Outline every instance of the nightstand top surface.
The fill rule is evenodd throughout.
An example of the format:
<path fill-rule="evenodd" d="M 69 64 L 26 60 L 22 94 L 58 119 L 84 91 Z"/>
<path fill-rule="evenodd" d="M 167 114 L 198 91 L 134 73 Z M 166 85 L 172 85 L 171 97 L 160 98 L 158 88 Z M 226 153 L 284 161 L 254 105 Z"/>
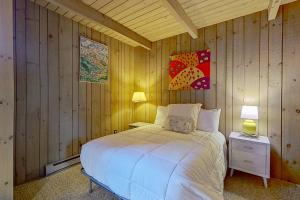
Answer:
<path fill-rule="evenodd" d="M 129 126 L 138 127 L 146 126 L 147 125 L 151 125 L 151 123 L 143 122 L 133 122 L 135 123 L 130 123 Z"/>
<path fill-rule="evenodd" d="M 262 143 L 266 144 L 270 144 L 268 137 L 264 136 L 255 137 L 245 136 L 243 133 L 239 132 L 231 132 L 230 136 L 228 137 L 231 139 L 235 139 L 247 141 Z"/>

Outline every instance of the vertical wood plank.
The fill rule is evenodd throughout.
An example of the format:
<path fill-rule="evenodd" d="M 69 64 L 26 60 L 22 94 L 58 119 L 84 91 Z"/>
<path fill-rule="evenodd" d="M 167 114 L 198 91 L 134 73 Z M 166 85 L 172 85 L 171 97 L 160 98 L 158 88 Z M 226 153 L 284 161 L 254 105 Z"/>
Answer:
<path fill-rule="evenodd" d="M 118 69 L 118 56 L 119 52 L 118 47 L 118 41 L 114 39 L 111 39 L 111 112 L 112 110 L 111 117 L 112 131 L 114 132 L 115 130 L 118 131 L 118 75 L 117 77 Z"/>
<path fill-rule="evenodd" d="M 210 83 L 210 88 L 211 89 L 203 91 L 205 92 L 205 101 L 204 106 L 209 109 L 214 108 L 218 105 L 216 103 L 217 97 L 217 93 L 216 95 L 217 89 L 216 90 L 217 82 L 217 78 L 216 59 L 217 58 L 216 51 L 216 33 L 217 33 L 216 29 L 216 25 L 215 25 L 205 28 L 205 42 L 206 48 L 209 48 L 211 52 L 211 56 Z"/>
<path fill-rule="evenodd" d="M 107 87 L 107 83 L 100 85 L 100 116 L 100 135 L 98 136 L 105 136 L 106 126 L 106 121 L 105 106 L 105 97 L 107 94 L 105 92 L 105 87 Z M 100 41 L 103 45 L 104 44 L 106 43 L 105 38 L 103 34 L 101 34 L 100 37 Z"/>
<path fill-rule="evenodd" d="M 91 83 L 86 83 L 86 122 L 87 126 L 86 127 L 87 137 L 87 141 L 90 141 L 92 138 L 92 96 Z M 86 27 L 86 37 L 90 39 L 91 39 L 91 28 Z"/>
<path fill-rule="evenodd" d="M 181 35 L 180 40 L 180 49 L 182 53 L 189 53 L 190 51 L 190 37 L 188 33 L 185 33 Z M 181 92 L 180 90 L 181 96 L 181 103 L 190 103 L 191 101 L 191 90 L 182 90 Z"/>
<path fill-rule="evenodd" d="M 39 160 L 40 122 L 40 79 L 39 56 L 39 6 L 33 3 L 28 0 L 26 6 L 27 6 L 26 19 L 26 51 L 27 79 L 27 102 L 26 125 L 26 151 L 27 155 L 26 160 L 26 179 L 29 180 L 39 176 L 40 171 L 39 164 Z"/>
<path fill-rule="evenodd" d="M 226 82 L 226 111 L 225 109 L 226 115 L 225 114 L 226 121 L 226 138 L 228 138 L 230 134 L 233 129 L 233 119 L 232 121 L 233 115 L 233 66 L 233 22 L 232 20 L 227 22 L 227 26 L 226 31 L 227 31 L 226 36 Z"/>
<path fill-rule="evenodd" d="M 48 135 L 49 133 L 48 142 L 48 162 L 51 163 L 59 160 L 59 114 L 60 110 L 59 109 L 59 60 L 58 33 L 59 18 L 57 14 L 53 12 L 48 12 L 48 69 L 49 91 L 49 130 Z"/>
<path fill-rule="evenodd" d="M 125 45 L 125 49 L 124 66 L 124 87 L 125 85 L 124 92 L 124 112 L 124 129 L 126 130 L 128 129 L 128 125 L 130 122 L 131 113 L 130 112 L 130 102 L 131 104 L 130 97 L 130 80 L 129 82 L 130 76 L 129 78 L 130 72 L 130 47 L 127 45 Z"/>
<path fill-rule="evenodd" d="M 86 83 L 84 82 L 79 82 L 79 145 L 80 149 L 83 144 L 86 143 L 87 139 L 87 120 L 86 101 Z M 86 36 L 86 27 L 80 24 L 79 25 L 79 35 Z M 80 62 L 80 55 L 78 51 L 78 62 Z M 80 48 L 80 44 L 78 40 L 78 48 Z M 80 38 L 77 39 L 80 40 Z"/>
<path fill-rule="evenodd" d="M 1 96 L 0 113 L 0 125 L 1 129 L 0 136 L 1 143 L 0 144 L 0 155 L 1 159 L 0 172 L 0 181 L 1 185 L 0 190 L 0 199 L 7 200 L 13 199 L 13 161 L 14 153 L 13 149 L 14 145 L 13 143 L 14 125 L 14 62 L 13 58 L 14 54 L 13 49 L 14 45 L 13 40 L 14 33 L 13 22 L 13 2 L 6 0 L 0 2 L 0 42 L 0 92 Z"/>
<path fill-rule="evenodd" d="M 199 37 L 195 39 L 191 38 L 190 39 L 190 52 L 194 53 L 198 51 L 199 50 L 200 50 L 198 46 L 199 46 Z M 189 102 L 194 103 L 196 103 L 196 100 L 197 92 L 201 90 L 196 90 L 192 89 L 191 92 L 191 101 Z"/>
<path fill-rule="evenodd" d="M 121 42 L 119 42 L 118 45 L 118 49 L 119 53 L 118 60 L 117 72 L 118 90 L 118 97 L 117 101 L 118 105 L 118 113 L 117 111 L 118 119 L 118 130 L 121 131 L 122 131 L 122 102 L 121 100 L 122 86 L 119 85 L 122 84 L 122 62 L 123 50 L 122 52 L 123 46 Z"/>
<path fill-rule="evenodd" d="M 177 35 L 176 38 L 177 39 L 176 43 L 177 47 L 176 45 L 177 54 L 178 54 L 182 53 L 181 48 L 181 41 L 182 33 L 181 35 Z M 181 92 L 182 91 L 178 90 L 176 92 L 177 97 L 176 95 L 176 103 L 181 103 Z"/>
<path fill-rule="evenodd" d="M 128 100 L 129 96 L 127 95 L 128 93 L 129 86 L 129 82 L 127 77 L 129 73 L 129 48 L 127 44 L 124 44 L 124 48 L 123 71 L 123 83 L 125 86 L 123 89 L 123 113 L 123 130 L 127 130 L 128 128 L 129 121 L 128 120 Z M 147 113 L 145 108 L 145 117 Z M 145 94 L 147 94 L 146 91 L 145 89 Z M 147 104 L 145 103 L 144 103 L 145 105 Z M 146 117 L 145 120 L 146 122 Z M 146 81 L 147 83 L 147 80 Z"/>
<path fill-rule="evenodd" d="M 300 182 L 300 123 L 299 125 L 300 117 L 300 104 L 299 99 L 300 83 L 299 79 L 300 75 L 299 62 L 300 64 L 300 1 L 283 6 L 283 65 L 283 76 L 282 107 L 282 179 L 299 184 Z"/>
<path fill-rule="evenodd" d="M 119 45 L 120 56 L 119 57 L 118 74 L 119 88 L 118 99 L 119 109 L 118 113 L 119 119 L 119 131 L 123 131 L 123 112 L 124 114 L 123 105 L 123 101 L 124 97 L 123 94 L 123 90 L 125 86 L 123 86 L 123 79 L 124 71 L 123 73 L 124 62 L 123 64 L 124 56 L 124 44 L 120 42 Z"/>
<path fill-rule="evenodd" d="M 260 36 L 259 27 L 260 18 L 259 13 L 255 13 L 255 14 L 245 16 L 245 39 L 244 37 L 245 43 L 245 77 L 244 84 L 245 82 L 244 103 L 246 105 L 251 105 L 258 106 L 259 104 L 259 88 L 260 90 L 259 81 L 259 40 Z M 259 123 L 257 123 L 257 127 L 259 127 Z"/>
<path fill-rule="evenodd" d="M 75 155 L 79 153 L 79 47 L 78 49 L 79 41 L 79 28 L 78 23 L 74 22 L 72 22 L 72 96 L 73 94 L 72 101 L 72 118 L 73 124 L 72 133 L 73 133 L 72 137 L 73 145 L 72 149 L 73 151 L 73 155 Z"/>
<path fill-rule="evenodd" d="M 115 46 L 116 52 L 116 63 L 115 67 L 116 69 L 116 80 L 115 78 L 116 84 L 116 94 L 115 98 L 116 104 L 116 108 L 115 112 L 116 118 L 116 129 L 118 132 L 121 131 L 120 124 L 120 112 L 119 112 L 121 108 L 120 107 L 119 100 L 120 86 L 119 88 L 120 80 L 120 65 L 121 65 L 120 61 L 121 51 L 120 42 L 118 41 L 116 41 L 116 48 Z"/>
<path fill-rule="evenodd" d="M 22 0 L 17 0 L 15 4 L 15 9 L 16 22 L 15 26 L 16 38 L 15 48 L 16 64 L 16 108 L 15 141 L 15 182 L 17 185 L 25 182 L 26 178 L 26 170 L 25 166 L 26 152 L 26 116 L 26 102 L 27 98 L 26 89 L 27 80 L 26 65 L 26 20 L 25 22 L 26 1 Z M 2 16 L 1 19 L 5 19 Z"/>
<path fill-rule="evenodd" d="M 130 113 L 130 117 L 131 121 L 129 122 L 134 122 L 134 116 L 133 118 L 134 112 L 134 105 L 132 101 L 132 95 L 134 91 L 134 71 L 135 65 L 134 60 L 135 56 L 134 53 L 134 49 L 132 46 L 129 51 L 130 51 L 130 57 L 129 61 L 130 65 L 129 72 L 129 82 L 130 86 L 129 97 Z M 150 102 L 150 99 L 149 100 Z"/>
<path fill-rule="evenodd" d="M 101 91 L 101 87 L 99 83 L 91 83 L 91 102 L 92 106 L 91 115 L 91 130 L 92 140 L 101 136 L 101 110 L 101 95 L 102 97 Z M 94 30 L 92 30 L 92 32 L 91 39 L 97 42 L 100 42 L 100 33 Z"/>
<path fill-rule="evenodd" d="M 242 129 L 242 121 L 240 117 L 241 108 L 244 103 L 244 72 L 245 74 L 244 67 L 244 18 L 240 18 L 233 20 L 233 28 L 234 32 L 233 37 L 233 106 L 233 130 L 236 131 L 241 131 Z"/>
<path fill-rule="evenodd" d="M 226 135 L 225 131 L 226 121 L 225 122 L 226 106 L 226 95 L 226 24 L 225 22 L 217 25 L 217 47 L 216 52 L 217 58 L 217 95 L 217 108 L 220 108 L 221 110 L 219 126 L 219 130 L 225 135 Z"/>
<path fill-rule="evenodd" d="M 121 85 L 124 87 L 120 87 L 120 97 L 119 95 L 120 101 L 119 100 L 121 109 L 120 112 L 121 122 L 120 127 L 121 125 L 121 130 L 124 131 L 125 125 L 125 106 L 124 108 L 125 93 L 124 93 L 126 86 L 126 84 L 124 80 L 125 74 L 125 45 L 123 42 L 121 45 L 121 54 L 120 59 L 121 57 L 120 63 L 121 61 L 120 70 L 120 79 Z"/>
<path fill-rule="evenodd" d="M 149 77 L 150 71 L 150 51 L 146 51 L 145 64 L 145 71 L 146 79 L 145 88 L 145 92 L 147 100 L 147 102 L 145 104 L 145 109 L 146 111 L 145 116 L 145 120 L 146 122 L 150 122 L 150 107 L 149 102 L 150 86 L 150 81 Z"/>
<path fill-rule="evenodd" d="M 47 49 L 48 34 L 47 31 L 47 10 L 44 8 L 40 7 L 40 17 L 39 24 L 40 42 L 39 46 L 40 52 L 40 88 L 40 95 L 41 100 L 40 104 L 41 108 L 40 115 L 40 148 L 39 152 L 40 168 L 40 176 L 44 176 L 45 174 L 45 165 L 47 164 L 48 158 L 48 102 L 48 75 L 47 54 L 48 54 Z"/>
<path fill-rule="evenodd" d="M 157 106 L 156 108 L 156 87 L 157 87 L 156 80 L 156 58 L 157 42 L 153 42 L 155 43 L 152 43 L 152 47 L 150 51 L 150 61 L 149 68 L 150 66 L 149 79 L 150 90 L 149 99 L 149 111 L 150 113 L 149 120 L 152 122 L 156 121 L 155 120 Z"/>
<path fill-rule="evenodd" d="M 60 87 L 60 119 L 60 159 L 64 159 L 72 155 L 73 151 L 72 146 L 73 148 L 72 137 L 72 126 L 73 128 L 72 119 L 72 86 L 72 36 L 72 21 L 60 15 L 59 22 L 59 58 L 60 80 L 59 79 Z"/>
<path fill-rule="evenodd" d="M 162 62 L 162 98 L 162 105 L 164 105 L 164 106 L 169 104 L 169 92 L 168 88 L 169 80 L 168 70 L 169 62 L 169 41 L 168 39 L 164 39 L 162 42 Z"/>
<path fill-rule="evenodd" d="M 281 137 L 281 122 L 282 118 L 281 114 L 282 104 L 281 106 L 282 84 L 282 12 L 280 8 L 276 19 L 269 23 L 269 70 L 268 103 L 268 134 L 271 145 L 271 177 L 281 178 L 281 142 L 282 142 Z"/>
<path fill-rule="evenodd" d="M 177 38 L 178 37 L 174 36 L 170 38 L 169 39 L 169 47 L 168 62 L 168 66 L 169 68 L 170 56 L 176 54 L 177 48 Z M 170 104 L 174 104 L 176 103 L 177 91 L 171 90 L 169 91 L 170 95 Z M 168 85 L 171 80 L 168 74 Z"/>
<path fill-rule="evenodd" d="M 145 60 L 146 62 L 146 51 L 148 50 L 145 50 L 141 47 L 136 47 L 134 52 L 135 56 L 134 63 L 135 66 L 134 71 L 134 79 L 135 81 L 134 86 L 134 90 L 137 91 L 145 92 L 145 80 L 144 78 L 146 65 Z M 145 121 L 145 103 L 143 102 L 139 103 L 135 103 L 135 121 Z"/>
<path fill-rule="evenodd" d="M 162 41 L 160 40 L 161 41 L 157 41 L 156 46 L 156 104 L 157 106 L 162 105 Z"/>
<path fill-rule="evenodd" d="M 255 106 L 259 105 L 259 22 L 260 20 L 259 13 L 256 13 L 251 15 L 245 16 L 245 39 L 244 37 L 245 44 L 245 81 L 244 104 L 247 105 L 255 105 Z"/>
<path fill-rule="evenodd" d="M 259 64 L 260 68 L 259 71 L 260 75 L 259 84 L 259 127 L 258 131 L 260 135 L 262 135 L 267 136 L 268 132 L 267 128 L 268 126 L 267 122 L 268 114 L 268 63 L 268 50 L 269 52 L 268 45 L 269 47 L 268 40 L 268 30 L 269 32 L 268 23 L 268 15 L 267 11 L 262 11 L 261 13 L 260 28 L 260 59 Z"/>
<path fill-rule="evenodd" d="M 198 30 L 198 38 L 196 40 L 196 50 L 203 50 L 205 48 L 204 39 L 204 28 Z M 204 106 L 204 90 L 202 89 L 200 90 L 196 90 L 195 98 L 195 102 L 198 103 L 199 103 L 203 104 L 203 108 Z"/>
<path fill-rule="evenodd" d="M 109 73 L 108 81 L 105 85 L 104 87 L 105 87 L 105 107 L 104 106 L 105 112 L 105 123 L 106 121 L 105 128 L 105 135 L 111 134 L 112 133 L 111 128 L 111 89 L 112 73 L 111 54 L 112 51 L 111 40 L 108 36 L 105 36 L 105 43 L 108 47 L 109 51 L 108 50 L 109 55 L 108 63 L 108 75 Z"/>

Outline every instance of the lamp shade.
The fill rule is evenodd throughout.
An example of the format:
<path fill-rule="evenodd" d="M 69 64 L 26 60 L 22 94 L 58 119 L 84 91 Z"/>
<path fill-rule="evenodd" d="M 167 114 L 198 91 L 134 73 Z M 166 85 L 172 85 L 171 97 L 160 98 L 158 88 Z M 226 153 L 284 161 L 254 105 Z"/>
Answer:
<path fill-rule="evenodd" d="M 258 107 L 256 106 L 242 106 L 241 117 L 243 119 L 248 119 L 257 120 L 258 118 Z"/>
<path fill-rule="evenodd" d="M 144 92 L 134 92 L 133 94 L 132 101 L 136 103 L 139 102 L 145 102 L 146 101 L 146 97 Z"/>

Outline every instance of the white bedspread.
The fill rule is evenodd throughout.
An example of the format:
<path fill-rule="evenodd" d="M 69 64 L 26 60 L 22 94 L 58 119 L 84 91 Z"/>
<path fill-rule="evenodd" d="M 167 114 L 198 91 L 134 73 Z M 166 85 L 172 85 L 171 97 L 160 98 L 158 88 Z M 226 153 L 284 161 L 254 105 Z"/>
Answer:
<path fill-rule="evenodd" d="M 225 176 L 226 166 L 226 162 L 224 156 L 224 148 L 226 148 L 226 144 L 224 136 L 220 133 L 210 133 L 198 131 L 190 134 L 183 134 L 165 130 L 156 125 L 150 125 L 142 127 L 128 130 L 121 133 L 100 138 L 89 142 L 83 146 L 81 153 L 81 163 L 87 174 L 91 176 L 101 183 L 107 186 L 117 194 L 127 199 L 134 200 L 189 200 L 212 199 L 214 200 L 223 199 L 223 181 Z"/>

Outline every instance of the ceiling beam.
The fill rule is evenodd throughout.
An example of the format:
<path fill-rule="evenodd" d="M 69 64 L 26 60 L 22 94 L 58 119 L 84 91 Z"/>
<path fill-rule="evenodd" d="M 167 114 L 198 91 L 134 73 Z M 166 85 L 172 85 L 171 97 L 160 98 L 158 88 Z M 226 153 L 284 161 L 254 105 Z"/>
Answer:
<path fill-rule="evenodd" d="M 297 1 L 298 0 L 281 0 L 281 5 L 287 4 L 290 3 Z"/>
<path fill-rule="evenodd" d="M 184 28 L 190 35 L 192 38 L 196 39 L 198 36 L 197 28 L 196 27 L 186 13 L 179 2 L 176 0 L 161 0 L 167 10 L 169 11 L 171 15 L 175 17 L 176 21 L 181 24 Z"/>
<path fill-rule="evenodd" d="M 268 10 L 268 20 L 271 21 L 269 20 L 274 20 L 276 18 L 279 8 L 281 4 L 281 0 L 270 0 Z"/>
<path fill-rule="evenodd" d="M 79 0 L 48 0 L 48 2 L 52 3 L 58 6 L 66 9 L 74 13 L 90 20 L 96 23 L 100 24 L 109 28 L 130 39 L 136 42 L 141 46 L 149 50 L 150 50 L 152 46 L 152 42 L 149 40 L 133 31 L 121 24 L 111 18 L 92 8 L 85 4 Z"/>

